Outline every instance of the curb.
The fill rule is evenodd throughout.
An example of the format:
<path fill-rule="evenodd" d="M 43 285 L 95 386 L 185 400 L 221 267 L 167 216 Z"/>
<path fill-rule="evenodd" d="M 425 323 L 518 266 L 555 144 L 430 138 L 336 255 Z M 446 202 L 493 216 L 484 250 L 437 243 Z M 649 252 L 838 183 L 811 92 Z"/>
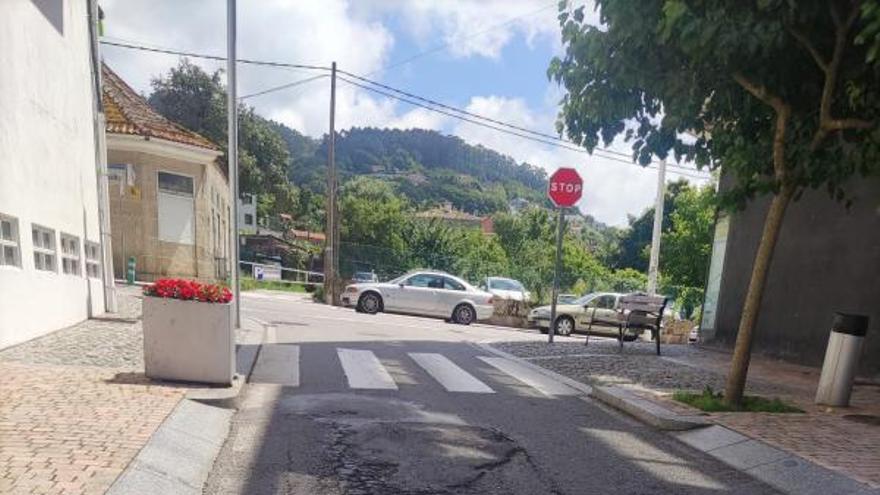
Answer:
<path fill-rule="evenodd" d="M 698 416 L 682 416 L 668 410 L 646 399 L 641 398 L 629 391 L 616 386 L 594 386 L 592 397 L 614 408 L 622 411 L 657 429 L 669 431 L 683 431 L 713 425 L 708 419 Z"/>
<path fill-rule="evenodd" d="M 579 391 L 588 396 L 593 394 L 593 387 L 537 365 L 524 359 L 494 348 L 488 343 L 470 343 L 485 351 L 515 362 L 553 379 Z"/>
<path fill-rule="evenodd" d="M 799 495 L 880 495 L 880 488 L 874 488 L 786 451 L 771 446 L 713 422 L 706 417 L 680 415 L 646 399 L 641 398 L 626 389 L 613 386 L 589 386 L 492 347 L 489 343 L 473 344 L 490 353 L 512 360 L 586 393 L 591 397 L 609 406 L 622 411 L 655 428 L 666 431 L 674 438 L 786 494 Z"/>
<path fill-rule="evenodd" d="M 242 327 L 239 331 L 236 346 L 236 372 L 230 387 L 195 388 L 186 393 L 186 398 L 203 404 L 228 409 L 237 409 L 243 388 L 249 378 L 267 336 L 269 324 L 254 318 L 244 320 Z"/>
<path fill-rule="evenodd" d="M 721 425 L 712 425 L 705 428 L 672 434 L 678 440 L 694 448 L 715 458 L 733 468 L 767 484 L 784 493 L 795 495 L 880 495 L 880 489 L 875 489 L 853 479 L 788 452 L 771 446 L 761 441 L 753 439 Z"/>
<path fill-rule="evenodd" d="M 229 431 L 233 410 L 211 406 L 184 399 L 175 408 L 150 438 L 147 443 L 108 490 L 106 495 L 140 495 L 150 493 L 171 493 L 181 495 L 197 495 L 202 493 L 202 488 L 224 443 Z"/>

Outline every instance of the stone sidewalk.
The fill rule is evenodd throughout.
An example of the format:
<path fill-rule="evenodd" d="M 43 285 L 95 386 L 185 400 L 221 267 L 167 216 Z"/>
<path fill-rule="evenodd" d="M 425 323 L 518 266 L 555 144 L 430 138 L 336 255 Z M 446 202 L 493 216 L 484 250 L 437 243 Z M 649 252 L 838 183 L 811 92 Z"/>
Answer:
<path fill-rule="evenodd" d="M 830 408 L 813 405 L 813 398 L 818 382 L 819 370 L 754 356 L 750 370 L 747 393 L 782 398 L 803 409 L 805 414 L 718 413 L 705 415 L 708 419 L 748 436 L 804 458 L 875 488 L 880 488 L 880 384 L 860 383 L 855 387 L 851 408 Z M 508 342 L 491 344 L 492 346 L 573 379 L 593 385 L 612 385 L 623 387 L 681 413 L 691 415 L 698 411 L 671 400 L 672 391 L 679 389 L 701 390 L 707 386 L 723 391 L 730 355 L 694 346 L 668 345 L 662 347 L 663 357 L 654 355 L 653 343 L 636 342 L 625 344 L 623 353 L 619 352 L 616 340 L 591 337 L 589 347 L 579 343 Z"/>
<path fill-rule="evenodd" d="M 0 494 L 101 494 L 106 491 L 186 393 L 186 388 L 149 382 L 143 375 L 140 288 L 123 286 L 119 291 L 120 312 L 109 317 L 90 320 L 0 352 L 0 470 Z"/>

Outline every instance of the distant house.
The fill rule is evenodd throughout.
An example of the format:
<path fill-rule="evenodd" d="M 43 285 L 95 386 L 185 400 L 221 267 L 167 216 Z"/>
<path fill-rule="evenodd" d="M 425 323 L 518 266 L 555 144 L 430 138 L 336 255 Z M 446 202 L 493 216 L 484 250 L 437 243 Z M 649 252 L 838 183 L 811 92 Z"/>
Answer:
<path fill-rule="evenodd" d="M 150 108 L 146 101 L 108 67 L 103 65 L 103 99 L 106 111 L 108 168 L 110 173 L 110 202 L 114 268 L 117 274 L 124 274 L 129 257 L 136 259 L 137 279 L 148 281 L 163 277 L 188 277 L 206 280 L 226 278 L 229 270 L 229 237 L 230 207 L 228 179 L 216 160 L 221 154 L 218 146 L 207 139 L 168 120 Z"/>
<path fill-rule="evenodd" d="M 95 106 L 99 93 L 92 69 L 90 50 L 89 1 L 14 1 L 0 3 L 0 130 L 0 348 L 20 343 L 104 312 L 104 299 L 102 251 L 99 223 L 99 201 L 96 145 Z"/>
<path fill-rule="evenodd" d="M 319 245 L 323 245 L 326 239 L 325 233 L 319 232 L 314 232 L 302 230 L 291 229 L 290 232 L 291 237 L 297 240 L 304 241 Z"/>
<path fill-rule="evenodd" d="M 446 202 L 442 205 L 431 209 L 416 213 L 417 218 L 428 220 L 438 220 L 448 225 L 460 227 L 483 228 L 483 217 L 477 216 L 454 208 L 450 202 Z"/>
<path fill-rule="evenodd" d="M 753 344 L 753 351 L 808 365 L 819 365 L 823 359 L 834 314 L 839 311 L 867 315 L 870 321 L 859 370 L 866 375 L 880 377 L 880 198 L 880 178 L 859 178 L 850 180 L 846 191 L 855 199 L 850 210 L 830 199 L 825 191 L 807 191 L 801 199 L 788 207 L 767 277 Z M 745 210 L 720 216 L 717 222 L 700 328 L 701 338 L 709 345 L 729 348 L 734 345 L 754 259 L 769 201 L 765 196 L 751 202 Z M 731 178 L 722 175 L 721 188 L 729 187 Z"/>
<path fill-rule="evenodd" d="M 508 206 L 510 213 L 517 213 L 528 207 L 530 204 L 528 200 L 521 198 L 515 198 L 509 201 Z"/>
<path fill-rule="evenodd" d="M 253 234 L 257 233 L 258 227 L 256 205 L 256 197 L 254 194 L 242 193 L 239 202 L 239 232 L 246 234 Z"/>

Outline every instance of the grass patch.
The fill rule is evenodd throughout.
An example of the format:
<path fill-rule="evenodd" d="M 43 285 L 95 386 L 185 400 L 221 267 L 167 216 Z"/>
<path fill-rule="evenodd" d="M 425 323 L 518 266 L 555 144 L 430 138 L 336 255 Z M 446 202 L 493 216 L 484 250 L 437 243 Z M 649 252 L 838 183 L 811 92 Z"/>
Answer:
<path fill-rule="evenodd" d="M 723 393 L 713 391 L 711 387 L 707 387 L 700 393 L 681 391 L 673 392 L 673 399 L 706 412 L 757 412 L 780 413 L 803 413 L 804 411 L 777 398 L 767 398 L 755 396 L 744 396 L 742 404 L 739 408 L 732 407 L 723 402 Z"/>
<path fill-rule="evenodd" d="M 273 280 L 258 280 L 247 277 L 242 277 L 240 280 L 240 286 L 242 291 L 247 291 L 260 289 L 286 291 L 289 292 L 302 293 L 306 292 L 304 285 L 281 281 Z"/>

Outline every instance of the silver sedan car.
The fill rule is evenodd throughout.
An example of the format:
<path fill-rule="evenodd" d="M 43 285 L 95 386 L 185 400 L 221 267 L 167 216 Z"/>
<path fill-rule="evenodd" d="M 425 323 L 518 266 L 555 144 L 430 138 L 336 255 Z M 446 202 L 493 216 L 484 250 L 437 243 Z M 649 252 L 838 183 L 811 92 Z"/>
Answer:
<path fill-rule="evenodd" d="M 382 283 L 356 283 L 346 287 L 341 299 L 345 306 L 355 307 L 357 311 L 372 314 L 382 311 L 404 313 L 443 318 L 461 324 L 467 325 L 476 321 L 490 318 L 493 313 L 493 295 L 475 288 L 465 281 L 445 272 L 420 270 L 408 273 L 391 281 Z"/>

